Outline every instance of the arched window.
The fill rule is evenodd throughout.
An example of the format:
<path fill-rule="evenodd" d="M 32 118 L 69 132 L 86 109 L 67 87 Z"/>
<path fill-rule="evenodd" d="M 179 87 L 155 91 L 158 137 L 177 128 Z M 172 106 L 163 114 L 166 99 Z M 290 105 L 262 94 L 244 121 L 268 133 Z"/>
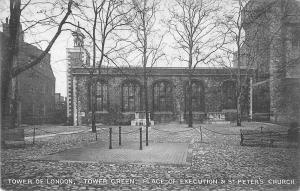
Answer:
<path fill-rule="evenodd" d="M 204 86 L 202 82 L 200 81 L 193 80 L 192 83 L 192 91 L 191 95 L 189 94 L 188 89 L 188 83 L 186 83 L 185 90 L 185 110 L 188 111 L 189 102 L 188 102 L 191 97 L 192 101 L 192 111 L 200 111 L 205 112 L 205 97 Z"/>
<path fill-rule="evenodd" d="M 100 80 L 96 82 L 95 91 L 95 96 L 94 94 L 95 102 L 95 110 L 98 111 L 107 111 L 108 109 L 108 84 L 107 82 L 103 80 Z M 90 93 L 92 99 L 93 92 L 92 88 L 90 88 Z M 92 107 L 92 101 L 90 101 L 90 110 Z M 90 100 L 92 100 L 91 98 Z"/>
<path fill-rule="evenodd" d="M 108 110 L 108 86 L 107 82 L 102 81 L 98 81 L 97 83 L 96 90 L 96 111 L 103 111 Z"/>
<path fill-rule="evenodd" d="M 173 110 L 172 103 L 172 88 L 170 83 L 166 81 L 160 81 L 153 84 L 153 107 L 154 111 L 171 111 Z"/>
<path fill-rule="evenodd" d="M 222 85 L 222 99 L 223 109 L 236 109 L 237 105 L 236 88 L 236 83 L 233 81 L 224 81 Z"/>
<path fill-rule="evenodd" d="M 136 81 L 126 81 L 122 86 L 122 108 L 123 112 L 133 112 L 141 110 L 140 97 L 141 99 L 141 91 L 140 84 Z"/>

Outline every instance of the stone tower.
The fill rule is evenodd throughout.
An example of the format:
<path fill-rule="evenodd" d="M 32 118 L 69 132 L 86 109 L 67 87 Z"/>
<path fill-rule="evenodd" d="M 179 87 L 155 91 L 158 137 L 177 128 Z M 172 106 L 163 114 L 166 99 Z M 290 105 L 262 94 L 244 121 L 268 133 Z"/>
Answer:
<path fill-rule="evenodd" d="M 277 123 L 283 123 L 287 124 L 292 122 L 296 122 L 300 123 L 300 61 L 299 63 L 300 53 L 300 1 L 294 0 L 251 0 L 248 4 L 249 10 L 245 12 L 245 25 L 246 41 L 250 44 L 252 49 L 246 51 L 253 55 L 255 62 L 253 65 L 257 71 L 254 92 L 258 91 L 255 105 L 265 105 L 267 94 L 269 98 L 268 105 L 269 111 L 265 110 L 270 114 L 270 121 Z M 267 93 L 262 95 L 262 88 Z"/>
<path fill-rule="evenodd" d="M 272 33 L 273 38 L 270 44 L 270 60 L 269 64 L 270 80 L 270 100 L 271 121 L 277 123 L 286 123 L 296 122 L 300 123 L 300 64 L 299 60 L 300 56 L 300 13 L 300 2 L 291 0 L 288 1 L 282 0 L 277 2 L 271 10 L 272 15 L 270 25 L 270 33 Z"/>
<path fill-rule="evenodd" d="M 89 60 L 90 58 L 88 53 L 84 47 L 84 41 L 85 37 L 83 33 L 81 32 L 80 27 L 78 22 L 78 26 L 75 31 L 72 32 L 73 40 L 73 47 L 71 48 L 67 48 L 67 110 L 68 124 L 73 125 L 79 125 L 78 120 L 79 112 L 78 114 L 79 109 L 77 108 L 79 104 L 78 103 L 77 91 L 78 83 L 76 78 L 71 75 L 71 71 L 75 68 L 80 68 L 84 66 L 88 66 L 89 64 Z"/>

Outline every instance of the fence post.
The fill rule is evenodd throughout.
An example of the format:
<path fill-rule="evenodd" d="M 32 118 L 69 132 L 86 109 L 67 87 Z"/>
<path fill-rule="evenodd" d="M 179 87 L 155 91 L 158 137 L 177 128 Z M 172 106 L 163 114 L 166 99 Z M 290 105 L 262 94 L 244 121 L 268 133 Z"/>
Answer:
<path fill-rule="evenodd" d="M 271 148 L 273 145 L 272 135 L 272 131 L 271 130 L 269 135 L 270 143 Z"/>
<path fill-rule="evenodd" d="M 244 134 L 240 133 L 241 139 L 240 145 L 243 146 L 243 139 L 244 141 L 243 135 Z"/>
<path fill-rule="evenodd" d="M 35 144 L 35 128 L 34 126 L 33 137 L 33 144 Z"/>
<path fill-rule="evenodd" d="M 263 145 L 263 131 L 262 133 L 263 126 L 259 127 L 261 128 L 261 137 L 260 142 L 261 140 L 261 145 Z"/>
<path fill-rule="evenodd" d="M 110 126 L 109 133 L 109 149 L 112 149 L 112 129 Z"/>
<path fill-rule="evenodd" d="M 140 126 L 140 150 L 142 150 L 142 128 Z"/>
<path fill-rule="evenodd" d="M 97 140 L 97 130 L 96 128 L 95 134 L 96 142 Z"/>
<path fill-rule="evenodd" d="M 121 126 L 119 126 L 119 146 L 121 146 Z"/>
<path fill-rule="evenodd" d="M 148 126 L 146 124 L 146 146 L 148 146 Z"/>
<path fill-rule="evenodd" d="M 202 127 L 200 125 L 200 129 L 201 139 L 201 143 L 202 141 Z"/>

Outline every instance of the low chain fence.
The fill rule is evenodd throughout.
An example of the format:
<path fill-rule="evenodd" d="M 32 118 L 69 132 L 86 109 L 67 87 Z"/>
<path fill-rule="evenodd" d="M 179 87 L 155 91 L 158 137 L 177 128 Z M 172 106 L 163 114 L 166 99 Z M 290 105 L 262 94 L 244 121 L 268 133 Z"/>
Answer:
<path fill-rule="evenodd" d="M 62 136 L 78 135 L 87 134 L 89 135 L 89 141 L 96 141 L 98 140 L 100 135 L 104 137 L 108 137 L 110 138 L 106 141 L 109 141 L 109 149 L 112 149 L 113 135 L 118 137 L 118 140 L 119 146 L 122 146 L 122 139 L 127 138 L 131 140 L 138 139 L 139 139 L 140 146 L 140 150 L 142 150 L 143 146 L 143 142 L 145 142 L 147 147 L 149 144 L 149 128 L 154 132 L 158 132 L 159 134 L 163 133 L 164 134 L 178 134 L 193 131 L 196 129 L 192 128 L 185 130 L 177 130 L 179 131 L 161 129 L 153 127 L 147 127 L 143 126 L 136 128 L 138 129 L 129 130 L 125 130 L 120 125 L 116 132 L 115 128 L 110 127 L 108 128 L 96 128 L 96 132 L 92 132 L 91 130 L 82 130 L 74 132 L 62 132 L 46 130 L 41 128 L 35 127 L 31 129 L 33 129 L 32 134 L 32 136 L 28 137 L 26 137 L 28 143 L 35 144 L 42 142 L 47 142 L 47 140 L 45 141 L 42 139 L 47 137 Z M 39 131 L 43 132 L 42 134 L 40 133 L 36 133 Z M 85 137 L 83 137 L 83 139 L 88 139 Z M 145 137 L 145 140 L 143 141 L 143 137 Z"/>
<path fill-rule="evenodd" d="M 235 136 L 233 137 L 237 140 L 240 138 L 239 144 L 242 146 L 259 146 L 280 147 L 298 147 L 299 145 L 299 130 L 292 129 L 281 131 L 283 130 L 262 130 L 265 128 L 262 126 L 258 127 L 254 129 L 240 129 L 240 133 L 227 133 L 210 129 L 206 128 L 207 127 L 200 126 L 198 130 L 198 134 L 199 132 L 201 137 L 200 141 L 203 142 L 203 135 L 207 136 L 208 138 L 207 133 L 209 133 L 215 135 L 221 135 L 226 137 L 231 136 Z M 203 132 L 206 131 L 206 134 Z"/>
<path fill-rule="evenodd" d="M 90 141 L 97 141 L 101 136 L 106 137 L 106 141 L 109 141 L 109 149 L 112 149 L 113 135 L 118 137 L 119 146 L 122 146 L 122 141 L 126 140 L 126 138 L 132 141 L 138 139 L 140 144 L 141 151 L 143 147 L 143 142 L 145 142 L 147 147 L 149 144 L 149 128 L 151 128 L 152 132 L 156 132 L 163 135 L 168 134 L 172 136 L 177 134 L 186 133 L 193 131 L 198 132 L 200 136 L 200 140 L 202 143 L 205 135 L 206 141 L 213 142 L 217 142 L 222 139 L 226 139 L 226 137 L 233 137 L 234 145 L 239 140 L 240 145 L 244 146 L 255 145 L 253 146 L 261 145 L 265 146 L 264 142 L 268 142 L 268 146 L 274 146 L 279 142 L 297 142 L 299 137 L 297 133 L 287 130 L 283 131 L 277 130 L 264 130 L 264 127 L 262 126 L 256 128 L 248 129 L 239 129 L 240 132 L 224 132 L 213 129 L 203 126 L 196 127 L 183 130 L 170 130 L 162 129 L 155 127 L 149 127 L 142 126 L 132 130 L 125 130 L 120 126 L 116 128 L 109 127 L 105 128 L 96 128 L 96 132 L 91 132 L 91 130 L 82 130 L 74 132 L 65 132 L 51 131 L 40 128 L 34 127 L 33 130 L 33 136 L 31 137 L 26 137 L 27 143 L 32 138 L 32 144 L 36 144 L 36 140 L 39 138 L 57 136 L 83 135 L 87 136 L 80 136 L 84 139 L 88 139 Z M 37 130 L 43 132 L 43 135 L 36 135 Z M 211 135 L 218 136 L 216 135 L 224 136 L 223 138 L 217 137 L 212 137 Z M 145 136 L 145 140 L 143 141 L 143 135 Z"/>
<path fill-rule="evenodd" d="M 45 137 L 46 138 L 57 136 L 65 136 L 65 137 L 74 135 L 78 134 L 82 134 L 81 135 L 89 133 L 89 131 L 87 130 L 83 130 L 71 132 L 65 132 L 51 131 L 36 127 L 33 127 L 32 130 L 32 136 L 29 136 L 25 137 L 25 141 L 30 144 L 30 143 L 34 145 L 35 144 L 45 142 L 49 141 L 48 139 L 45 141 Z M 82 136 L 83 138 L 81 139 L 87 139 L 86 137 Z M 66 141 L 67 143 L 67 140 Z"/>

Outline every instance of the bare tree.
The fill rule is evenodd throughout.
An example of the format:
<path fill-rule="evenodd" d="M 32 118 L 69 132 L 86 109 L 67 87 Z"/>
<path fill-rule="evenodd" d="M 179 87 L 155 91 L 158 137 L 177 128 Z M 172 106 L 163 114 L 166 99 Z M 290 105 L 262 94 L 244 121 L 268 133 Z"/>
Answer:
<path fill-rule="evenodd" d="M 130 50 L 135 58 L 141 58 L 142 67 L 143 69 L 143 82 L 144 108 L 146 116 L 146 139 L 148 139 L 148 128 L 150 125 L 149 113 L 149 109 L 148 84 L 148 78 L 151 72 L 149 69 L 160 59 L 165 55 L 162 51 L 163 41 L 164 34 L 158 36 L 158 29 L 156 28 L 157 24 L 157 19 L 156 19 L 160 1 L 156 0 L 140 0 L 142 1 L 133 0 L 133 6 L 134 10 L 133 14 L 134 20 L 130 24 L 130 30 L 132 35 L 127 42 L 132 45 Z"/>
<path fill-rule="evenodd" d="M 219 8 L 218 1 L 214 0 L 176 0 L 176 5 L 169 9 L 171 19 L 168 22 L 170 32 L 175 40 L 176 42 L 176 48 L 178 48 L 182 51 L 184 56 L 179 56 L 179 60 L 188 64 L 188 126 L 193 127 L 192 101 L 192 79 L 194 70 L 198 65 L 202 64 L 206 64 L 210 62 L 214 53 L 216 53 L 225 42 L 225 38 L 220 36 L 218 32 L 218 22 L 216 22 L 216 16 L 218 12 Z"/>
<path fill-rule="evenodd" d="M 9 29 L 9 38 L 8 43 L 9 45 L 7 59 L 3 65 L 2 82 L 1 86 L 2 90 L 2 102 L 1 106 L 3 110 L 2 111 L 2 116 L 3 118 L 7 116 L 11 117 L 10 122 L 10 127 L 13 128 L 17 127 L 17 80 L 16 78 L 19 74 L 40 63 L 50 50 L 60 34 L 63 30 L 63 26 L 66 22 L 68 18 L 71 13 L 71 9 L 73 4 L 73 0 L 69 0 L 67 4 L 67 8 L 62 8 L 64 14 L 60 22 L 56 25 L 57 29 L 54 35 L 48 44 L 45 50 L 35 59 L 31 61 L 26 62 L 23 64 L 17 64 L 19 47 L 20 24 L 22 13 L 28 5 L 30 5 L 31 1 L 26 2 L 22 7 L 21 0 L 10 0 L 10 6 Z"/>
<path fill-rule="evenodd" d="M 117 53 L 123 49 L 125 45 L 122 42 L 124 37 L 120 34 L 121 31 L 125 31 L 127 26 L 130 21 L 129 17 L 127 16 L 132 9 L 128 6 L 128 2 L 121 0 L 103 0 L 99 2 L 95 0 L 91 1 L 91 5 L 87 3 L 78 7 L 78 12 L 74 13 L 73 14 L 75 20 L 80 20 L 88 27 L 76 26 L 80 29 L 86 34 L 92 42 L 92 67 L 84 65 L 89 71 L 89 80 L 91 83 L 91 90 L 92 94 L 91 98 L 92 122 L 92 132 L 96 132 L 95 101 L 96 87 L 94 77 L 97 73 L 99 79 L 101 77 L 102 67 L 104 63 L 112 62 L 115 66 L 119 66 L 118 65 L 113 58 Z M 68 23 L 72 25 L 77 26 L 73 23 Z M 95 59 L 99 59 L 98 61 Z"/>

